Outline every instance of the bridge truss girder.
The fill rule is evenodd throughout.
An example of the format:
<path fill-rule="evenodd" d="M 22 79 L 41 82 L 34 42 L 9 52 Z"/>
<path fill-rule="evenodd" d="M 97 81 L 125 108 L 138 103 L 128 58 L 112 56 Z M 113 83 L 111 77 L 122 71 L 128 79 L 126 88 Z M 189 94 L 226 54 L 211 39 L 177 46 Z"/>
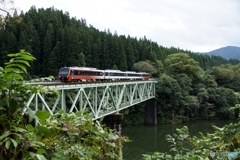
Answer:
<path fill-rule="evenodd" d="M 114 113 L 119 113 L 119 111 L 127 108 L 134 105 L 155 97 L 155 85 L 156 81 L 150 80 L 148 81 L 142 81 L 122 82 L 100 83 L 75 84 L 71 84 L 55 85 L 49 86 L 50 89 L 54 89 L 58 91 L 60 96 L 56 97 L 43 95 L 44 94 L 38 93 L 34 94 L 31 96 L 26 104 L 27 108 L 30 108 L 35 111 L 40 110 L 47 110 L 52 114 L 58 110 L 62 110 L 66 112 L 76 112 L 84 109 L 89 111 L 93 116 L 93 120 L 98 119 L 107 115 Z"/>

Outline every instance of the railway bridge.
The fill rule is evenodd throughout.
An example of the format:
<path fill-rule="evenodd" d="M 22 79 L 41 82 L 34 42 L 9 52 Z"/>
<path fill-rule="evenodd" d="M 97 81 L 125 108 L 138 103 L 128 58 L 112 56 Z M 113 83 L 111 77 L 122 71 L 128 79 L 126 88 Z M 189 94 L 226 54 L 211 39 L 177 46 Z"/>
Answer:
<path fill-rule="evenodd" d="M 47 110 L 52 114 L 57 111 L 62 110 L 66 112 L 76 112 L 84 109 L 89 111 L 93 118 L 95 120 L 108 115 L 118 115 L 120 111 L 127 108 L 139 103 L 146 101 L 145 105 L 146 111 L 145 122 L 148 124 L 156 124 L 156 118 L 155 91 L 155 86 L 156 80 L 146 80 L 142 81 L 125 81 L 117 82 L 119 81 L 91 83 L 90 82 L 74 83 L 49 82 L 43 83 L 45 82 L 34 84 L 35 85 L 47 85 L 51 89 L 57 90 L 59 92 L 59 96 L 47 96 L 40 93 L 39 92 L 31 95 L 29 99 L 26 103 L 27 108 L 30 108 L 35 111 L 40 110 Z"/>

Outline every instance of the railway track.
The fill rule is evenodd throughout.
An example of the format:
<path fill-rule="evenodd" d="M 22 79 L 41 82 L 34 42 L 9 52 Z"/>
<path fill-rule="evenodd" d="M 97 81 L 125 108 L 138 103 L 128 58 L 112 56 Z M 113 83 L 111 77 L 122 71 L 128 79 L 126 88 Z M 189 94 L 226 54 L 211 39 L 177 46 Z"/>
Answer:
<path fill-rule="evenodd" d="M 75 82 L 67 83 L 58 81 L 44 82 L 25 82 L 28 84 L 35 85 L 39 86 L 38 85 L 48 86 L 59 85 L 69 85 L 84 84 L 89 84 L 102 83 L 106 83 L 121 82 L 126 82 L 141 81 L 139 80 L 130 80 L 132 81 L 128 80 L 124 80 L 126 81 L 109 81 L 101 82 L 97 81 L 93 82 Z M 140 80 L 142 81 L 146 81 L 153 80 L 155 79 L 151 79 L 147 80 Z"/>

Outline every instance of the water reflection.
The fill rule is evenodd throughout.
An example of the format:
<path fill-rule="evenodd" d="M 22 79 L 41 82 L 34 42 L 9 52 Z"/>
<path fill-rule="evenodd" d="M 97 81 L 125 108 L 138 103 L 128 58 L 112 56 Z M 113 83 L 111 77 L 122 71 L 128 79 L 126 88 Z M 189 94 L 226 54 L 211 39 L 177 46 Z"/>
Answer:
<path fill-rule="evenodd" d="M 127 136 L 128 136 L 131 141 L 133 142 L 125 143 L 123 149 L 123 154 L 124 160 L 139 160 L 142 158 L 142 154 L 151 153 L 155 151 L 164 152 L 169 152 L 169 144 L 165 139 L 166 134 L 171 134 L 176 133 L 176 128 L 180 128 L 183 126 L 188 126 L 190 135 L 193 136 L 200 136 L 199 132 L 201 132 L 205 135 L 208 133 L 212 133 L 214 129 L 213 130 L 212 125 L 215 125 L 219 127 L 223 127 L 226 124 L 228 124 L 232 122 L 237 122 L 232 120 L 224 121 L 219 120 L 215 121 L 202 121 L 190 122 L 182 124 L 163 124 L 156 126 L 124 126 L 122 131 L 122 135 Z"/>

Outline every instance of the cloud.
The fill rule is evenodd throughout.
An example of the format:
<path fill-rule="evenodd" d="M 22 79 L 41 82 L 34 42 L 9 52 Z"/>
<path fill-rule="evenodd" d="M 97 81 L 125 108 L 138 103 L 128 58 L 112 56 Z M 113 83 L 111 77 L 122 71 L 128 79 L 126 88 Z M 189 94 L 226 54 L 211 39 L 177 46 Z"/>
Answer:
<path fill-rule="evenodd" d="M 19 0 L 15 2 L 16 6 L 27 12 L 32 5 L 34 5 L 38 8 L 42 7 L 46 8 L 54 6 L 56 9 L 60 9 L 64 11 L 68 11 L 71 17 L 75 17 L 78 19 L 85 18 L 89 24 L 98 29 L 103 31 L 109 28 L 112 33 L 116 32 L 120 35 L 129 35 L 133 37 L 141 38 L 145 36 L 155 42 L 165 47 L 170 47 L 172 46 L 197 52 L 201 52 L 210 51 L 222 47 L 230 45 L 239 47 L 240 39 L 238 35 L 240 35 L 240 17 L 239 19 L 240 11 L 240 0 L 147 0 L 123 0 L 119 1 L 115 0 L 80 0 L 76 1 L 70 0 L 67 1 L 63 0 Z"/>

